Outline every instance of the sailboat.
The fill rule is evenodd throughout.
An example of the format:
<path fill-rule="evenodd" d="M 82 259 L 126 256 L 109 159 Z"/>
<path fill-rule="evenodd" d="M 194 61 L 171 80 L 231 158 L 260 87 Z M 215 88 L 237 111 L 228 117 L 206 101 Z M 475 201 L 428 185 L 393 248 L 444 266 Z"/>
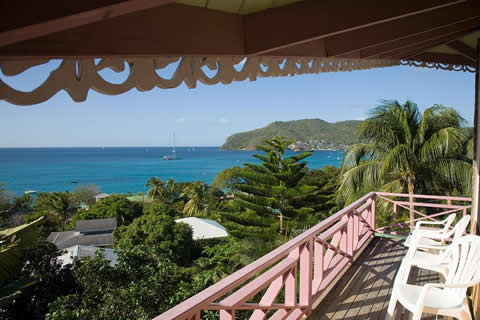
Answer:
<path fill-rule="evenodd" d="M 184 158 L 179 157 L 176 155 L 175 142 L 175 132 L 173 135 L 173 146 L 172 153 L 170 155 L 166 155 L 162 157 L 162 160 L 181 160 Z"/>

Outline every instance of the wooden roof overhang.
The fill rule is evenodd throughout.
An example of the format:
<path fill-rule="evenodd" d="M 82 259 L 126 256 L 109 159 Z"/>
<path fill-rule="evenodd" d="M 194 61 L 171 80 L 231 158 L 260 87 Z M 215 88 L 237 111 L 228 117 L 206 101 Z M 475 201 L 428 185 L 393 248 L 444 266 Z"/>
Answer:
<path fill-rule="evenodd" d="M 69 2 L 60 0 L 40 1 L 25 0 L 20 1 L 5 1 L 0 4 L 0 66 L 4 76 L 15 76 L 29 68 L 46 62 L 51 59 L 62 59 L 60 66 L 36 89 L 30 92 L 16 90 L 0 80 L 0 99 L 19 105 L 29 105 L 43 102 L 61 90 L 66 90 L 75 101 L 84 101 L 90 88 L 106 94 L 119 94 L 134 88 L 143 91 L 159 88 L 172 88 L 184 83 L 192 89 L 199 81 L 206 84 L 226 83 L 262 77 L 363 69 L 399 65 L 406 65 L 475 72 L 476 40 L 480 37 L 480 0 L 432 0 L 392 1 L 362 0 L 181 0 L 88 0 Z M 105 67 L 121 72 L 127 65 L 129 74 L 125 82 L 118 84 L 109 83 L 98 74 Z M 176 70 L 170 79 L 158 76 L 157 71 L 175 63 Z"/>

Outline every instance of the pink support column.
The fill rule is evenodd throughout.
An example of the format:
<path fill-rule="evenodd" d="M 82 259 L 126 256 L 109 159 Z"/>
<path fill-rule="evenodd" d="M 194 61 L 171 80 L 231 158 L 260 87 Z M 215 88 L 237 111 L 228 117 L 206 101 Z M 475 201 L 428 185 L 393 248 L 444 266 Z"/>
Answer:
<path fill-rule="evenodd" d="M 393 221 L 396 225 L 397 221 L 397 205 L 395 202 L 393 205 Z"/>
<path fill-rule="evenodd" d="M 372 230 L 375 232 L 376 226 L 375 227 L 376 211 L 376 203 L 375 196 L 373 196 L 372 199 L 371 206 L 371 210 L 370 214 Z"/>
<path fill-rule="evenodd" d="M 357 248 L 357 246 L 359 238 L 359 219 L 358 214 L 354 213 L 353 214 L 353 250 L 355 251 Z"/>
<path fill-rule="evenodd" d="M 220 320 L 235 320 L 235 310 L 220 310 Z"/>
<path fill-rule="evenodd" d="M 286 275 L 285 286 L 285 305 L 290 306 L 295 306 L 296 302 L 296 276 L 297 270 L 296 266 L 290 270 Z"/>
<path fill-rule="evenodd" d="M 311 290 L 313 290 L 315 294 L 324 277 L 323 278 L 324 266 L 324 249 L 323 245 L 319 242 L 314 240 L 314 273 L 314 277 L 315 287 Z"/>
<path fill-rule="evenodd" d="M 347 239 L 347 253 L 352 256 L 353 256 L 354 244 L 353 236 L 354 232 L 353 233 L 354 225 L 353 214 L 350 213 L 348 216 L 347 233 L 346 231 Z"/>
<path fill-rule="evenodd" d="M 302 305 L 307 305 L 308 307 L 307 314 L 309 314 L 311 310 L 312 302 L 312 250 L 313 248 L 312 243 L 312 239 L 305 244 L 301 250 L 300 257 L 300 272 L 299 303 Z"/>

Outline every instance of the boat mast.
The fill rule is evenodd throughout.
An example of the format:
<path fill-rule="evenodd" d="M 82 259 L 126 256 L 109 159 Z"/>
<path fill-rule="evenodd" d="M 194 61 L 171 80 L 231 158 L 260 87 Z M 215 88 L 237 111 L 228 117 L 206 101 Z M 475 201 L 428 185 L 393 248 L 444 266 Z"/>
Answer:
<path fill-rule="evenodd" d="M 176 153 L 175 148 L 175 133 L 173 133 L 173 151 L 171 151 L 175 154 Z"/>

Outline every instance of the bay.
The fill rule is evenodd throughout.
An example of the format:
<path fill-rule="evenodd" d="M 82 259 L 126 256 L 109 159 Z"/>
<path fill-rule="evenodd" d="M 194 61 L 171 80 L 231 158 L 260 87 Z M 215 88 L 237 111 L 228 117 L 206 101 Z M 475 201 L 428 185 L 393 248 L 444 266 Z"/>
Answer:
<path fill-rule="evenodd" d="M 227 168 L 235 166 L 240 166 L 247 162 L 260 162 L 251 156 L 255 151 L 233 151 L 221 150 L 217 147 L 176 147 L 177 156 L 184 159 L 168 161 L 160 159 L 165 155 L 171 154 L 171 147 L 107 147 L 105 148 L 0 148 L 0 183 L 7 183 L 5 188 L 19 195 L 28 190 L 34 190 L 39 192 L 70 191 L 80 185 L 95 184 L 104 192 L 109 193 L 146 192 L 145 184 L 150 177 L 155 176 L 165 180 L 172 178 L 179 182 L 184 181 L 201 181 L 210 184 L 218 173 Z M 340 151 L 315 151 L 311 157 L 307 158 L 308 167 L 312 169 L 321 168 L 326 165 L 339 167 L 340 159 L 344 154 Z M 292 151 L 287 151 L 286 156 L 296 154 Z"/>

